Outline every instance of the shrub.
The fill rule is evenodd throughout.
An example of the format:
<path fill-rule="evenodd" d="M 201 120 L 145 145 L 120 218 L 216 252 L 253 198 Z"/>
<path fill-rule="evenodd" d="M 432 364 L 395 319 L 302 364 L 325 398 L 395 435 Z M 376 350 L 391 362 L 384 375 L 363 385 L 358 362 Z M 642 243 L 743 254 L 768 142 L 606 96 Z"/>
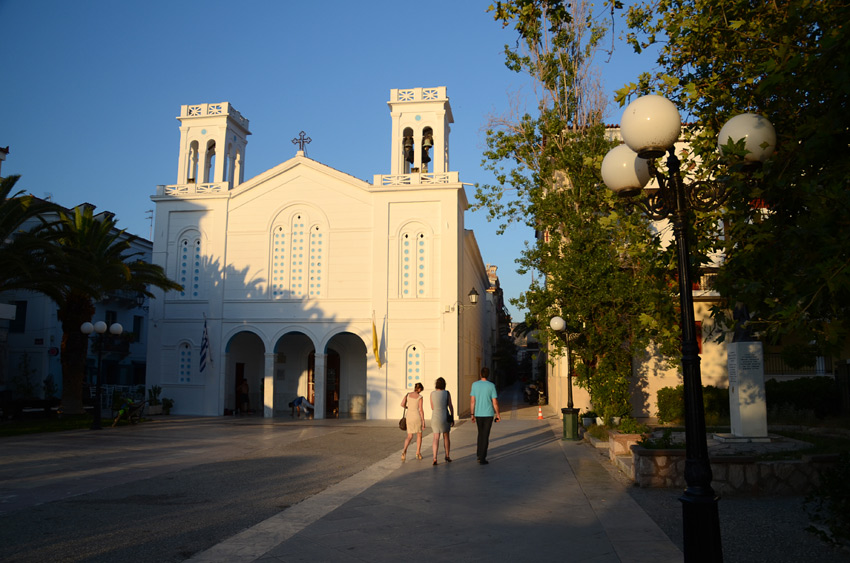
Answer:
<path fill-rule="evenodd" d="M 663 424 L 680 422 L 684 420 L 685 409 L 684 406 L 683 385 L 676 387 L 666 387 L 658 390 L 657 395 L 657 406 L 658 410 L 657 417 L 659 422 Z"/>
<path fill-rule="evenodd" d="M 640 423 L 632 417 L 623 417 L 617 429 L 619 432 L 627 434 L 643 434 L 649 432 L 649 428 L 647 425 Z"/>
<path fill-rule="evenodd" d="M 160 401 L 159 396 L 162 390 L 160 386 L 154 384 L 148 391 L 148 402 L 150 406 L 155 406 L 160 405 Z"/>
<path fill-rule="evenodd" d="M 660 437 L 645 437 L 638 442 L 638 445 L 647 449 L 684 449 L 686 444 L 679 442 L 674 442 L 672 434 L 673 430 L 670 428 L 666 428 Z"/>
<path fill-rule="evenodd" d="M 597 425 L 593 425 L 587 429 L 586 434 L 587 434 L 598 440 L 607 442 L 609 437 L 608 436 L 607 430 L 603 427 Z"/>
<path fill-rule="evenodd" d="M 684 386 L 680 385 L 676 387 L 664 387 L 657 392 L 658 419 L 661 424 L 674 423 L 680 423 L 685 420 Z M 728 389 L 710 386 L 703 386 L 703 403 L 707 425 L 729 424 L 729 398 Z"/>
<path fill-rule="evenodd" d="M 822 418 L 838 414 L 840 410 L 839 395 L 836 388 L 836 381 L 831 377 L 805 377 L 780 382 L 773 379 L 767 380 L 765 384 L 766 401 L 768 408 L 777 408 L 781 405 L 791 406 L 800 411 L 813 411 L 818 418 Z"/>
<path fill-rule="evenodd" d="M 781 403 L 768 406 L 767 413 L 767 419 L 770 424 L 780 424 L 806 426 L 813 426 L 816 422 L 816 418 L 815 411 L 810 409 L 799 409 L 793 405 L 785 403 Z"/>

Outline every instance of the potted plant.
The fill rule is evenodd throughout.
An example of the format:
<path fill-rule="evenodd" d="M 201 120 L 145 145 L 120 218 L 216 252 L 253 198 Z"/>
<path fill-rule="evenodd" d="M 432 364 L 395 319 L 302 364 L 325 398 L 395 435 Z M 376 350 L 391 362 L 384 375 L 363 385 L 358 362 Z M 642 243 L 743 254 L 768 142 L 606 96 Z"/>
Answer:
<path fill-rule="evenodd" d="M 170 415 L 170 412 L 173 407 L 174 403 L 173 399 L 162 397 L 162 413 L 165 415 Z"/>
<path fill-rule="evenodd" d="M 162 405 L 159 396 L 161 392 L 161 387 L 156 385 L 155 385 L 148 389 L 148 414 L 153 415 L 162 414 Z"/>
<path fill-rule="evenodd" d="M 581 414 L 582 425 L 586 428 L 589 428 L 595 421 L 598 415 L 594 410 L 589 410 Z"/>

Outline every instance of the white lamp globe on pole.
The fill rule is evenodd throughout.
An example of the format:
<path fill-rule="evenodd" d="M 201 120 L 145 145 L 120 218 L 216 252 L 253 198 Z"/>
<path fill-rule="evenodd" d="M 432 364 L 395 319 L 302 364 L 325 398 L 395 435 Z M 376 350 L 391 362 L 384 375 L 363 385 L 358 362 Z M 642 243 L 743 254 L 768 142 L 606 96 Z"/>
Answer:
<path fill-rule="evenodd" d="M 621 122 L 621 132 L 624 142 L 642 158 L 656 158 L 661 156 L 672 147 L 679 138 L 681 130 L 681 121 L 678 110 L 673 102 L 659 95 L 647 95 L 636 99 L 626 107 Z"/>
<path fill-rule="evenodd" d="M 601 167 L 602 178 L 607 187 L 619 195 L 627 196 L 638 192 L 646 186 L 650 179 L 650 175 L 646 160 L 639 157 L 637 153 L 626 145 L 622 144 L 610 150 L 604 158 Z"/>
<path fill-rule="evenodd" d="M 561 332 L 565 330 L 566 324 L 563 318 L 559 316 L 554 316 L 550 321 L 550 328 L 557 332 Z"/>
<path fill-rule="evenodd" d="M 769 120 L 760 115 L 749 113 L 744 113 L 733 117 L 724 124 L 718 135 L 718 147 L 722 155 L 724 146 L 731 142 L 735 143 L 741 139 L 745 139 L 745 148 L 748 152 L 744 157 L 747 162 L 764 162 L 772 155 L 776 144 L 776 135 L 774 127 Z"/>

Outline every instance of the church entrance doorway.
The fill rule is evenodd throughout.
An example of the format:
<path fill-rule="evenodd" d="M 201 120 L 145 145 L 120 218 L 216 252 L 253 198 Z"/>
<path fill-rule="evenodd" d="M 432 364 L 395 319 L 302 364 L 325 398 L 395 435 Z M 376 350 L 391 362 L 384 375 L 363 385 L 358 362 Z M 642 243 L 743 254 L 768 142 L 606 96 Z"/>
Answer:
<path fill-rule="evenodd" d="M 337 418 L 339 414 L 340 384 L 340 356 L 335 350 L 328 350 L 326 359 L 325 414 L 326 418 Z M 311 352 L 308 359 L 308 400 L 315 405 L 315 353 Z"/>
<path fill-rule="evenodd" d="M 224 391 L 225 395 L 223 407 L 230 412 L 242 411 L 262 413 L 264 408 L 263 395 L 263 382 L 265 347 L 258 335 L 248 331 L 242 331 L 231 338 L 227 346 L 226 370 Z M 244 380 L 244 387 L 239 386 Z"/>

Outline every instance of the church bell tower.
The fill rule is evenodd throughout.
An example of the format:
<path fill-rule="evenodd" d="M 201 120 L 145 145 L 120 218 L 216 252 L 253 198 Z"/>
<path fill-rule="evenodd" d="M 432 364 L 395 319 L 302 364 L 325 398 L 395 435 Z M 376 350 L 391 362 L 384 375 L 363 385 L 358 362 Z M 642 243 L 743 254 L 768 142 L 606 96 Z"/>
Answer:
<path fill-rule="evenodd" d="M 248 120 L 227 102 L 181 106 L 180 146 L 177 184 L 227 184 L 226 189 L 232 189 L 244 181 L 245 155 L 247 136 L 251 134 L 248 128 Z"/>
<path fill-rule="evenodd" d="M 450 125 L 453 121 L 451 108 L 445 87 L 430 88 L 392 89 L 389 104 L 392 118 L 392 152 L 391 174 L 398 175 L 417 173 L 444 173 L 449 171 L 449 139 Z"/>

